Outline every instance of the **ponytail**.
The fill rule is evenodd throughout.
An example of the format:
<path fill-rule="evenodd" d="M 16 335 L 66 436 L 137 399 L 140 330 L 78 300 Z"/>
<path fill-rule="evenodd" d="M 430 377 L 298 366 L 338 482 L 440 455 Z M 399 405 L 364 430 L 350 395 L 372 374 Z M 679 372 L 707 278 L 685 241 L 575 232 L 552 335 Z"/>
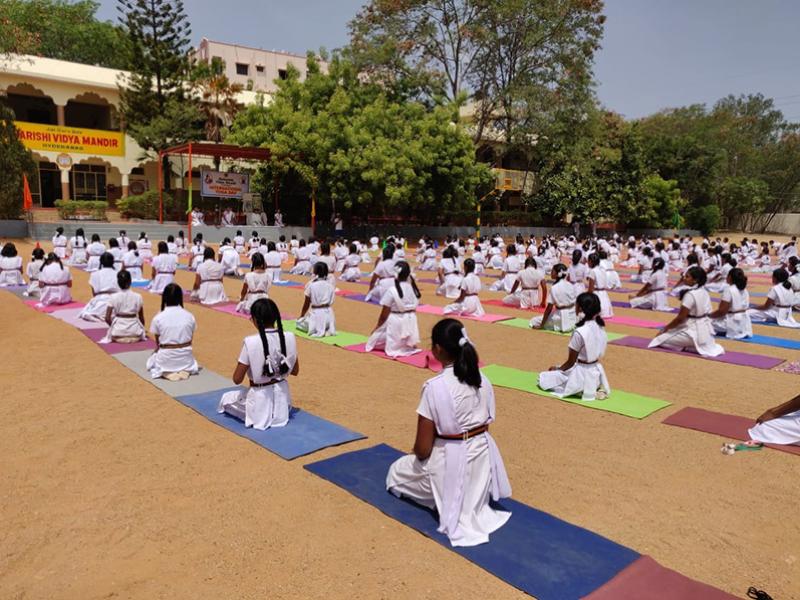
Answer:
<path fill-rule="evenodd" d="M 273 300 L 267 298 L 255 301 L 251 307 L 251 316 L 258 330 L 264 355 L 264 363 L 262 367 L 262 376 L 274 378 L 276 374 L 285 375 L 289 370 L 289 366 L 286 360 L 286 347 L 285 336 L 279 309 Z M 280 344 L 280 361 L 278 366 L 277 373 L 270 354 L 268 339 L 266 333 L 266 327 L 272 324 L 276 325 Z"/>
<path fill-rule="evenodd" d="M 417 300 L 422 296 L 414 278 L 410 273 L 410 265 L 405 261 L 398 261 L 395 265 L 395 288 L 400 298 L 403 298 L 403 293 L 401 283 L 404 282 L 409 281 Z"/>
<path fill-rule="evenodd" d="M 460 321 L 451 318 L 447 318 L 439 321 L 433 328 L 431 336 L 433 343 L 441 347 L 453 360 L 454 374 L 460 382 L 475 388 L 481 388 L 482 378 L 479 368 L 479 359 L 477 351 L 474 345 L 467 335 L 466 331 Z"/>
<path fill-rule="evenodd" d="M 588 321 L 594 320 L 600 327 L 605 327 L 605 322 L 601 315 L 601 303 L 599 298 L 594 292 L 585 292 L 578 295 L 576 300 L 576 304 L 583 314 L 584 318 L 575 327 L 581 327 Z"/>

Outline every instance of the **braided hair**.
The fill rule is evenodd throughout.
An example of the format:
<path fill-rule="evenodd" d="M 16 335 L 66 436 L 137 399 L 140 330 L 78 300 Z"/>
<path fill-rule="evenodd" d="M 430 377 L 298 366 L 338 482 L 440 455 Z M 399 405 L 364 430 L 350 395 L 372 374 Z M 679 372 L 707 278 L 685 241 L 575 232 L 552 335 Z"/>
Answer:
<path fill-rule="evenodd" d="M 251 307 L 251 317 L 257 328 L 261 339 L 265 361 L 262 370 L 262 376 L 273 377 L 277 374 L 284 375 L 289 372 L 289 366 L 286 360 L 286 342 L 280 312 L 275 302 L 269 298 L 256 300 Z M 266 328 L 276 327 L 280 344 L 280 363 L 277 369 L 277 373 L 270 354 L 268 341 L 266 333 Z"/>

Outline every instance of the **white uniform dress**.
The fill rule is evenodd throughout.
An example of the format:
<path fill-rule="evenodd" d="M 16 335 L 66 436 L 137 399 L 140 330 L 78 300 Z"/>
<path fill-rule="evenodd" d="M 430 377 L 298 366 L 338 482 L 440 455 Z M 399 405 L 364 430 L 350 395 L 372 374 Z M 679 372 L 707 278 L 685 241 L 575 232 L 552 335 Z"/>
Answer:
<path fill-rule="evenodd" d="M 108 300 L 108 306 L 112 308 L 112 321 L 106 336 L 100 343 L 107 343 L 126 338 L 133 338 L 144 341 L 146 335 L 144 327 L 139 318 L 139 313 L 143 306 L 143 301 L 140 295 L 130 290 L 123 290 L 111 295 Z"/>
<path fill-rule="evenodd" d="M 261 339 L 258 334 L 246 337 L 237 362 L 249 366 L 248 373 L 251 385 L 247 391 L 236 390 L 223 394 L 218 407 L 218 412 L 224 412 L 244 421 L 246 427 L 262 430 L 272 427 L 281 427 L 288 424 L 291 406 L 291 396 L 286 376 L 279 373 L 279 366 L 284 357 L 291 373 L 297 361 L 296 339 L 293 333 L 284 333 L 286 356 L 281 358 L 279 334 L 276 329 L 268 329 L 265 334 L 267 339 L 270 359 L 274 372 L 272 376 L 263 374 L 263 367 L 265 363 L 265 355 Z"/>
<path fill-rule="evenodd" d="M 312 273 L 311 256 L 311 249 L 306 245 L 305 247 L 298 247 L 294 252 L 296 260 L 296 264 L 290 269 L 290 274 L 301 275 L 309 275 Z"/>
<path fill-rule="evenodd" d="M 100 242 L 92 242 L 87 246 L 86 253 L 88 258 L 87 261 L 86 272 L 92 272 L 97 271 L 100 267 L 100 257 L 106 250 L 105 246 Z"/>
<path fill-rule="evenodd" d="M 783 284 L 773 285 L 766 296 L 773 301 L 773 305 L 767 310 L 757 310 L 753 309 L 749 310 L 749 315 L 752 321 L 759 322 L 776 323 L 780 326 L 790 328 L 800 328 L 800 324 L 793 318 L 792 309 L 795 300 L 792 288 L 786 288 Z"/>
<path fill-rule="evenodd" d="M 480 278 L 474 273 L 470 273 L 461 279 L 460 290 L 464 292 L 464 298 L 462 302 L 458 302 L 445 306 L 443 310 L 443 314 L 456 314 L 460 315 L 478 317 L 485 314 L 479 296 L 482 286 Z"/>
<path fill-rule="evenodd" d="M 550 288 L 550 297 L 549 302 L 553 304 L 553 308 L 547 322 L 544 325 L 544 329 L 563 332 L 568 332 L 574 330 L 577 318 L 576 315 L 575 306 L 577 295 L 574 285 L 565 278 L 562 278 Z M 529 324 L 531 328 L 538 328 L 542 326 L 543 315 L 532 318 Z"/>
<path fill-rule="evenodd" d="M 502 301 L 506 305 L 519 307 L 523 309 L 531 309 L 539 306 L 541 301 L 540 292 L 541 282 L 545 280 L 545 274 L 537 268 L 531 267 L 527 267 L 520 271 L 517 276 L 518 286 L 515 292 L 504 297 Z"/>
<path fill-rule="evenodd" d="M 503 276 L 496 282 L 490 286 L 490 291 L 505 291 L 509 294 L 520 270 L 520 259 L 515 255 L 510 255 L 503 262 L 501 268 L 503 272 Z"/>
<path fill-rule="evenodd" d="M 143 259 L 140 254 L 139 256 L 137 251 L 130 250 L 122 255 L 122 265 L 126 271 L 130 273 L 132 281 L 141 281 L 144 279 L 142 271 Z"/>
<path fill-rule="evenodd" d="M 168 254 L 160 254 L 154 257 L 152 261 L 152 267 L 155 271 L 155 276 L 149 285 L 148 288 L 151 293 L 162 294 L 165 287 L 169 284 L 174 282 L 174 276 L 177 269 L 177 259 L 176 255 Z"/>
<path fill-rule="evenodd" d="M 382 350 L 390 357 L 408 356 L 420 352 L 418 346 L 420 339 L 416 311 L 418 300 L 415 295 L 411 284 L 406 281 L 399 284 L 403 294 L 401 298 L 394 284 L 384 292 L 380 304 L 385 307 L 389 307 L 391 311 L 386 321 L 371 334 L 366 344 L 366 348 L 368 352 L 374 349 Z"/>
<path fill-rule="evenodd" d="M 87 256 L 86 251 L 87 243 L 86 238 L 74 236 L 69 240 L 69 244 L 71 251 L 69 262 L 70 265 L 84 265 L 87 261 Z"/>
<path fill-rule="evenodd" d="M 108 305 L 111 295 L 119 291 L 117 280 L 117 272 L 112 268 L 103 268 L 92 273 L 89 279 L 89 283 L 94 293 L 94 295 L 87 305 L 83 308 L 79 314 L 79 318 L 90 321 L 98 321 L 105 322 L 105 318 Z"/>
<path fill-rule="evenodd" d="M 358 254 L 348 254 L 344 259 L 344 264 L 341 279 L 344 281 L 360 281 L 362 274 L 360 267 L 361 260 Z"/>
<path fill-rule="evenodd" d="M 224 266 L 212 259 L 207 259 L 198 266 L 196 272 L 201 281 L 198 290 L 192 293 L 192 297 L 198 300 L 204 305 L 211 305 L 223 303 L 228 301 L 223 284 Z"/>
<path fill-rule="evenodd" d="M 725 335 L 728 339 L 740 339 L 752 337 L 753 333 L 751 320 L 748 312 L 750 300 L 748 289 L 740 290 L 735 286 L 729 285 L 722 292 L 721 301 L 729 303 L 729 311 L 723 318 L 712 320 L 712 325 L 715 331 L 719 334 Z"/>
<path fill-rule="evenodd" d="M 40 293 L 40 304 L 44 306 L 67 304 L 72 301 L 71 290 L 69 284 L 71 281 L 71 275 L 68 268 L 55 263 L 43 267 L 39 275 Z"/>
<path fill-rule="evenodd" d="M 66 256 L 67 245 L 68 241 L 66 236 L 57 234 L 52 237 L 53 251 L 59 259 L 64 259 Z"/>
<path fill-rule="evenodd" d="M 611 318 L 614 314 L 610 298 L 608 294 L 608 287 L 605 269 L 598 265 L 588 270 L 587 275 L 587 280 L 590 279 L 594 281 L 594 288 L 593 293 L 599 298 L 601 306 L 601 310 L 600 314 L 602 318 Z"/>
<path fill-rule="evenodd" d="M 714 341 L 714 331 L 708 316 L 712 309 L 710 297 L 704 287 L 694 287 L 685 293 L 682 302 L 682 307 L 686 307 L 689 312 L 689 316 L 684 323 L 675 328 L 656 336 L 649 344 L 648 348 L 662 347 L 674 350 L 685 350 L 698 353 L 703 356 L 712 357 L 719 356 L 725 353 L 725 349 Z"/>
<path fill-rule="evenodd" d="M 453 547 L 474 546 L 488 542 L 490 534 L 505 524 L 512 513 L 493 509 L 489 501 L 510 497 L 511 489 L 503 461 L 495 442 L 488 431 L 465 440 L 436 438 L 430 456 L 422 462 L 414 454 L 401 457 L 391 465 L 386 480 L 387 489 L 397 496 L 406 497 L 423 506 L 437 511 L 439 518 L 439 532 L 447 535 Z M 495 400 L 491 383 L 483 376 L 480 389 L 460 382 L 455 376 L 452 367 L 446 367 L 442 373 L 425 382 L 417 414 L 435 423 L 437 433 L 441 435 L 457 435 L 491 423 L 495 420 Z"/>
<path fill-rule="evenodd" d="M 146 366 L 153 379 L 160 378 L 165 374 L 184 371 L 190 374 L 197 374 L 200 368 L 193 355 L 191 345 L 179 348 L 164 348 L 163 345 L 176 345 L 191 344 L 196 327 L 196 322 L 194 317 L 190 312 L 179 306 L 169 306 L 154 316 L 150 326 L 150 333 L 159 336 L 160 347 L 148 358 Z"/>
<path fill-rule="evenodd" d="M 668 276 L 665 268 L 652 272 L 649 283 L 650 289 L 648 293 L 642 296 L 631 298 L 630 303 L 632 308 L 649 309 L 659 311 L 671 311 L 670 305 L 669 307 L 667 286 Z"/>
<path fill-rule="evenodd" d="M 152 243 L 148 238 L 143 238 L 136 241 L 138 251 L 140 255 L 144 261 L 149 261 L 153 258 L 152 249 Z"/>
<path fill-rule="evenodd" d="M 800 410 L 755 425 L 747 431 L 751 439 L 763 443 L 789 445 L 800 445 Z"/>
<path fill-rule="evenodd" d="M 304 294 L 310 301 L 310 307 L 308 312 L 302 319 L 298 319 L 297 324 L 298 329 L 307 333 L 312 337 L 336 336 L 335 317 L 332 306 L 335 298 L 335 288 L 327 279 L 323 280 L 315 279 L 306 285 Z"/>
<path fill-rule="evenodd" d="M 281 274 L 282 258 L 280 252 L 275 250 L 273 251 L 268 251 L 264 256 L 265 264 L 266 268 L 265 271 L 271 282 L 281 282 Z"/>
<path fill-rule="evenodd" d="M 224 269 L 224 275 L 232 275 L 239 276 L 239 267 L 240 257 L 238 252 L 231 246 L 222 246 L 219 250 L 221 257 L 221 263 Z"/>
<path fill-rule="evenodd" d="M 443 273 L 443 283 L 439 285 L 436 291 L 436 295 L 444 295 L 446 298 L 453 299 L 460 297 L 460 286 L 462 278 L 458 259 L 450 258 L 445 258 L 441 260 L 440 267 Z"/>
<path fill-rule="evenodd" d="M 114 258 L 114 268 L 117 272 L 121 271 L 122 267 L 122 262 L 123 252 L 121 248 L 117 247 L 111 247 L 108 251 Z"/>
<path fill-rule="evenodd" d="M 373 272 L 378 278 L 373 289 L 367 293 L 366 300 L 369 301 L 373 298 L 383 299 L 386 291 L 394 286 L 395 272 L 394 261 L 390 259 L 388 260 L 381 260 L 376 266 Z"/>
<path fill-rule="evenodd" d="M 614 264 L 611 259 L 602 259 L 600 262 L 600 266 L 606 271 L 606 285 L 609 290 L 614 290 L 622 287 L 621 281 L 619 275 L 615 269 Z"/>
<path fill-rule="evenodd" d="M 270 275 L 266 272 L 251 271 L 245 275 L 244 280 L 247 286 L 248 291 L 245 299 L 237 304 L 236 311 L 245 314 L 250 314 L 250 309 L 252 305 L 256 300 L 268 298 L 269 289 L 272 281 Z"/>
<path fill-rule="evenodd" d="M 245 240 L 243 236 L 235 236 L 233 239 L 234 248 L 238 254 L 245 254 Z"/>
<path fill-rule="evenodd" d="M 597 389 L 603 389 L 606 394 L 610 394 L 611 390 L 604 370 L 599 361 L 603 358 L 607 345 L 607 336 L 605 330 L 594 320 L 590 320 L 574 330 L 568 347 L 578 353 L 578 359 L 572 367 L 565 371 L 558 370 L 544 371 L 539 374 L 539 387 L 552 393 L 559 397 L 566 397 L 580 395 L 583 400 L 596 400 Z"/>
<path fill-rule="evenodd" d="M 26 284 L 22 275 L 23 267 L 23 260 L 19 255 L 14 257 L 0 257 L 0 287 L 15 286 L 20 286 Z"/>
<path fill-rule="evenodd" d="M 435 271 L 438 269 L 437 258 L 437 254 L 436 249 L 431 246 L 425 249 L 422 256 L 421 261 L 421 265 L 418 270 L 427 271 Z"/>
<path fill-rule="evenodd" d="M 204 257 L 205 245 L 200 243 L 199 245 L 195 243 L 191 246 L 190 251 L 191 257 L 190 268 L 195 271 L 199 265 L 204 261 Z"/>
<path fill-rule="evenodd" d="M 41 289 L 39 286 L 39 278 L 42 266 L 43 266 L 44 262 L 43 260 L 31 260 L 26 267 L 26 274 L 29 281 L 28 288 L 25 293 L 26 296 L 36 298 L 40 298 Z"/>
<path fill-rule="evenodd" d="M 579 262 L 577 265 L 573 264 L 568 267 L 567 277 L 575 288 L 576 296 L 586 291 L 586 284 L 585 282 L 588 270 L 587 266 L 583 263 Z"/>

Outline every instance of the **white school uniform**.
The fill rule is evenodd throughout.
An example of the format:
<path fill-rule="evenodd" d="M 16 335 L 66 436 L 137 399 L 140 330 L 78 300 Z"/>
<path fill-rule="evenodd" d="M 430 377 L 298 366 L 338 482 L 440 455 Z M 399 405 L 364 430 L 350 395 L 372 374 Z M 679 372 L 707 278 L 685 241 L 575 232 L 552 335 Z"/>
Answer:
<path fill-rule="evenodd" d="M 308 245 L 304 247 L 298 247 L 294 252 L 296 260 L 296 264 L 290 269 L 290 273 L 296 275 L 310 275 L 312 272 L 311 258 L 312 252 Z"/>
<path fill-rule="evenodd" d="M 119 272 L 122 268 L 122 262 L 123 252 L 121 248 L 117 247 L 111 247 L 108 251 L 114 258 L 114 267 L 115 271 Z"/>
<path fill-rule="evenodd" d="M 335 272 L 341 273 L 344 267 L 344 263 L 345 259 L 348 255 L 349 252 L 346 246 L 341 245 L 337 245 L 333 250 L 333 254 L 336 261 L 335 264 Z"/>
<path fill-rule="evenodd" d="M 601 312 L 600 314 L 602 318 L 611 318 L 614 314 L 610 298 L 608 294 L 608 287 L 605 269 L 598 265 L 588 270 L 586 278 L 594 281 L 594 289 L 593 293 L 599 298 L 601 306 Z"/>
<path fill-rule="evenodd" d="M 14 257 L 0 257 L 0 287 L 25 285 L 25 282 L 22 274 L 23 268 L 23 260 L 19 255 Z"/>
<path fill-rule="evenodd" d="M 144 327 L 139 318 L 139 313 L 143 306 L 143 301 L 140 295 L 130 290 L 122 290 L 111 295 L 108 300 L 108 305 L 112 310 L 112 319 L 111 324 L 105 337 L 100 343 L 109 343 L 121 338 L 137 338 L 144 341 L 146 335 Z"/>
<path fill-rule="evenodd" d="M 86 247 L 87 261 L 86 272 L 93 272 L 100 269 L 100 257 L 106 250 L 105 245 L 100 242 L 92 242 Z"/>
<path fill-rule="evenodd" d="M 149 292 L 157 294 L 162 294 L 165 287 L 169 284 L 174 282 L 174 276 L 177 269 L 177 256 L 170 254 L 159 254 L 153 258 L 151 266 L 155 272 L 155 276 L 148 286 Z"/>
<path fill-rule="evenodd" d="M 517 275 L 518 286 L 515 292 L 504 297 L 502 301 L 506 305 L 519 307 L 523 309 L 531 309 L 539 306 L 541 300 L 540 293 L 541 282 L 545 280 L 545 274 L 537 268 L 529 267 L 520 271 Z"/>
<path fill-rule="evenodd" d="M 637 260 L 638 265 L 641 270 L 641 274 L 638 273 L 631 276 L 630 281 L 637 281 L 643 283 L 648 283 L 652 273 L 652 258 L 641 253 Z"/>
<path fill-rule="evenodd" d="M 280 255 L 282 263 L 288 261 L 288 257 L 289 245 L 285 242 L 280 241 L 276 243 L 276 250 Z"/>
<path fill-rule="evenodd" d="M 479 275 L 485 272 L 486 260 L 484 252 L 478 247 L 472 254 L 472 258 L 475 263 L 475 269 L 474 274 Z"/>
<path fill-rule="evenodd" d="M 152 249 L 152 242 L 146 238 L 142 238 L 136 242 L 138 250 L 140 255 L 144 261 L 148 261 L 153 258 Z"/>
<path fill-rule="evenodd" d="M 177 345 L 191 342 L 196 328 L 196 322 L 194 317 L 190 312 L 179 306 L 169 306 L 154 316 L 150 326 L 150 332 L 154 335 L 159 336 L 159 345 Z M 166 373 L 171 373 L 183 371 L 193 374 L 197 374 L 200 368 L 193 355 L 191 345 L 183 348 L 160 348 L 147 359 L 146 367 L 153 379 L 160 378 Z"/>
<path fill-rule="evenodd" d="M 443 258 L 440 263 L 440 267 L 442 271 L 443 281 L 437 288 L 436 295 L 444 295 L 446 298 L 453 299 L 460 297 L 460 286 L 462 278 L 458 259 L 450 258 Z"/>
<path fill-rule="evenodd" d="M 234 236 L 233 241 L 234 248 L 239 254 L 243 254 L 245 251 L 245 240 L 243 236 Z"/>
<path fill-rule="evenodd" d="M 553 308 L 547 322 L 544 325 L 544 329 L 563 332 L 567 332 L 571 331 L 575 328 L 576 320 L 576 313 L 575 306 L 577 295 L 575 286 L 564 277 L 550 288 L 550 296 L 549 303 L 553 304 Z M 529 324 L 531 328 L 538 328 L 542 326 L 543 315 L 532 318 Z"/>
<path fill-rule="evenodd" d="M 116 238 L 118 244 L 121 249 L 127 249 L 128 243 L 130 242 L 130 238 L 126 236 L 121 236 Z"/>
<path fill-rule="evenodd" d="M 87 260 L 86 250 L 87 244 L 86 238 L 74 236 L 69 241 L 69 245 L 71 249 L 69 264 L 76 265 L 86 264 Z"/>
<path fill-rule="evenodd" d="M 169 254 L 178 255 L 179 251 L 178 245 L 174 242 L 167 241 L 167 250 Z"/>
<path fill-rule="evenodd" d="M 707 283 L 705 287 L 711 293 L 721 293 L 727 286 L 727 277 L 732 268 L 732 264 L 726 263 L 717 271 L 719 275 L 717 279 L 713 282 Z"/>
<path fill-rule="evenodd" d="M 207 259 L 198 266 L 196 272 L 201 280 L 198 290 L 192 292 L 192 297 L 198 300 L 204 305 L 211 305 L 223 303 L 228 301 L 223 284 L 223 280 L 225 267 L 221 264 L 212 259 Z"/>
<path fill-rule="evenodd" d="M 795 445 L 800 445 L 800 410 L 799 410 L 777 418 L 757 424 L 748 430 L 748 434 L 752 440 L 768 444 Z"/>
<path fill-rule="evenodd" d="M 265 271 L 272 282 L 281 282 L 282 262 L 281 254 L 276 250 L 272 251 L 268 251 L 264 256 L 265 262 Z"/>
<path fill-rule="evenodd" d="M 360 269 L 361 259 L 357 254 L 348 254 L 345 258 L 341 279 L 344 281 L 358 281 L 361 279 L 362 273 Z"/>
<path fill-rule="evenodd" d="M 195 271 L 199 265 L 204 261 L 205 243 L 198 244 L 194 243 L 190 249 L 191 257 L 190 268 Z"/>
<path fill-rule="evenodd" d="M 279 335 L 276 330 L 268 329 L 265 334 L 267 339 L 270 361 L 273 368 L 273 375 L 264 375 L 265 354 L 259 334 L 249 336 L 245 339 L 237 362 L 248 366 L 248 376 L 254 387 L 249 387 L 247 391 L 235 390 L 222 395 L 217 412 L 229 414 L 243 421 L 245 426 L 260 430 L 288 425 L 291 407 L 291 395 L 286 378 L 293 368 L 297 361 L 296 339 L 293 333 L 284 333 L 286 352 L 285 358 L 281 354 Z M 279 367 L 283 359 L 290 368 L 286 375 L 279 373 Z M 273 382 L 269 385 L 257 386 Z"/>
<path fill-rule="evenodd" d="M 42 267 L 44 263 L 44 260 L 31 260 L 26 267 L 26 273 L 29 281 L 28 288 L 25 293 L 26 296 L 36 298 L 40 298 L 41 289 L 39 286 L 39 278 Z"/>
<path fill-rule="evenodd" d="M 250 314 L 250 310 L 252 305 L 256 300 L 268 298 L 269 289 L 272 282 L 272 276 L 265 270 L 264 272 L 252 271 L 245 274 L 244 281 L 247 286 L 247 293 L 244 299 L 237 304 L 236 311 L 245 314 Z"/>
<path fill-rule="evenodd" d="M 519 257 L 515 255 L 510 255 L 504 260 L 501 267 L 503 274 L 500 279 L 490 286 L 490 291 L 505 291 L 509 294 L 520 270 L 521 264 Z"/>
<path fill-rule="evenodd" d="M 112 268 L 101 268 L 100 270 L 92 272 L 89 279 L 89 283 L 95 295 L 92 298 L 79 314 L 79 318 L 90 321 L 100 321 L 104 323 L 109 300 L 112 294 L 119 291 L 117 280 L 117 272 Z"/>
<path fill-rule="evenodd" d="M 578 359 L 572 367 L 565 371 L 558 370 L 544 371 L 539 374 L 539 387 L 558 397 L 566 397 L 580 395 L 583 400 L 596 400 L 597 389 L 602 389 L 609 395 L 611 391 L 605 371 L 599 361 L 603 358 L 607 345 L 607 336 L 605 330 L 595 320 L 591 320 L 576 328 L 572 334 L 568 347 L 578 353 Z"/>
<path fill-rule="evenodd" d="M 575 288 L 576 296 L 586 291 L 586 279 L 588 268 L 582 261 L 577 264 L 571 264 L 568 268 L 567 273 L 567 277 Z"/>
<path fill-rule="evenodd" d="M 179 256 L 188 254 L 188 249 L 189 243 L 187 239 L 179 236 L 175 239 L 175 243 L 177 247 Z"/>
<path fill-rule="evenodd" d="M 661 269 L 652 273 L 649 283 L 650 287 L 650 291 L 645 295 L 631 298 L 630 303 L 632 308 L 649 309 L 659 311 L 670 311 L 667 288 L 668 276 L 665 269 Z"/>
<path fill-rule="evenodd" d="M 389 357 L 408 356 L 420 352 L 418 346 L 420 339 L 416 311 L 418 301 L 410 283 L 408 281 L 399 283 L 403 293 L 402 299 L 393 283 L 385 292 L 381 299 L 380 304 L 385 307 L 389 307 L 391 311 L 385 323 L 375 330 L 370 336 L 366 344 L 366 351 L 370 352 L 374 349 L 383 350 Z"/>
<path fill-rule="evenodd" d="M 56 263 L 51 263 L 41 269 L 39 276 L 40 296 L 40 304 L 44 306 L 66 304 L 72 301 L 71 290 L 69 284 L 71 281 L 71 275 L 67 267 L 63 267 Z"/>
<path fill-rule="evenodd" d="M 322 255 L 318 257 L 317 262 L 325 263 L 328 268 L 328 280 L 334 288 L 336 284 L 335 274 L 336 258 L 330 255 Z"/>
<path fill-rule="evenodd" d="M 443 314 L 454 314 L 478 317 L 485 314 L 479 295 L 482 288 L 482 284 L 480 278 L 474 273 L 470 273 L 462 278 L 459 288 L 464 294 L 464 298 L 462 302 L 455 302 L 444 307 Z"/>
<path fill-rule="evenodd" d="M 724 335 L 729 339 L 740 339 L 752 337 L 753 333 L 751 320 L 748 312 L 750 301 L 748 289 L 740 290 L 735 285 L 728 285 L 722 292 L 721 301 L 729 303 L 729 311 L 724 317 L 712 320 L 712 325 L 716 333 Z"/>
<path fill-rule="evenodd" d="M 130 274 L 133 281 L 140 281 L 144 279 L 142 271 L 143 261 L 142 255 L 137 255 L 137 251 L 130 250 L 122 255 L 122 265 Z"/>
<path fill-rule="evenodd" d="M 66 256 L 67 245 L 68 241 L 66 236 L 57 234 L 52 237 L 53 251 L 59 259 L 64 259 Z"/>
<path fill-rule="evenodd" d="M 792 309 L 795 300 L 793 289 L 784 287 L 782 283 L 774 286 L 768 292 L 767 297 L 773 301 L 773 305 L 768 310 L 759 310 L 753 309 L 749 310 L 749 315 L 752 321 L 761 322 L 773 322 L 780 326 L 790 328 L 800 328 L 800 324 L 793 318 Z"/>
<path fill-rule="evenodd" d="M 221 257 L 220 261 L 224 269 L 224 275 L 239 275 L 239 265 L 240 257 L 238 252 L 231 246 L 222 246 L 219 250 Z"/>
<path fill-rule="evenodd" d="M 379 250 L 379 238 L 375 236 L 374 236 L 369 239 L 370 245 L 370 249 L 371 251 L 375 251 Z"/>
<path fill-rule="evenodd" d="M 621 281 L 619 275 L 616 271 L 612 260 L 607 258 L 600 261 L 600 266 L 606 271 L 606 286 L 608 290 L 614 290 L 622 287 Z"/>
<path fill-rule="evenodd" d="M 503 265 L 503 259 L 501 255 L 501 249 L 497 246 L 491 246 L 488 251 L 489 262 L 488 263 L 488 268 L 495 269 L 501 269 Z"/>
<path fill-rule="evenodd" d="M 365 299 L 369 301 L 373 298 L 382 299 L 388 289 L 394 286 L 395 272 L 394 261 L 390 259 L 386 260 L 381 260 L 376 266 L 373 272 L 378 278 L 373 289 L 368 292 Z"/>
<path fill-rule="evenodd" d="M 685 293 L 682 302 L 682 307 L 686 307 L 689 312 L 689 316 L 684 323 L 675 328 L 658 335 L 649 344 L 648 348 L 662 347 L 674 350 L 687 350 L 709 357 L 721 356 L 725 352 L 724 348 L 714 341 L 714 331 L 708 316 L 712 309 L 710 297 L 704 287 L 694 287 Z"/>
<path fill-rule="evenodd" d="M 434 271 L 438 270 L 437 260 L 437 254 L 436 249 L 431 246 L 426 249 L 425 250 L 422 255 L 421 264 L 418 270 L 427 271 Z"/>
<path fill-rule="evenodd" d="M 512 514 L 490 507 L 490 501 L 510 497 L 511 489 L 503 461 L 495 442 L 488 431 L 464 440 L 449 440 L 436 437 L 430 457 L 422 462 L 413 454 L 402 457 L 392 464 L 387 474 L 386 487 L 392 494 L 408 498 L 423 506 L 437 511 L 439 519 L 438 531 L 448 536 L 452 547 L 474 546 L 488 542 L 490 534 L 502 527 Z M 444 435 L 457 435 L 495 421 L 495 400 L 491 383 L 483 376 L 480 388 L 476 389 L 457 380 L 450 365 L 440 374 L 425 383 L 417 413 L 435 424 L 437 433 Z"/>
<path fill-rule="evenodd" d="M 307 333 L 312 337 L 336 336 L 335 317 L 332 306 L 335 298 L 335 287 L 327 280 L 314 279 L 305 286 L 304 296 L 310 300 L 310 307 L 308 312 L 302 319 L 298 319 L 297 324 L 298 329 Z"/>

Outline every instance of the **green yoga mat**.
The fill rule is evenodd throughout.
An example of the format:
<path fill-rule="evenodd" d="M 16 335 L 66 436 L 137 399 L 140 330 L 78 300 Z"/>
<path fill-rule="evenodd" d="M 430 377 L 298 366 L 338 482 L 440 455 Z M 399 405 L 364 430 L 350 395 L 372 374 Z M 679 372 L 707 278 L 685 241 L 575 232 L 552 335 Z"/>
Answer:
<path fill-rule="evenodd" d="M 516 318 L 498 322 L 495 324 L 517 328 L 531 330 L 528 320 L 520 318 Z M 616 333 L 607 331 L 606 333 L 608 341 L 616 340 L 625 337 L 625 334 Z M 561 336 L 570 336 L 572 332 L 566 333 L 543 329 L 537 329 L 534 331 L 553 334 Z"/>
<path fill-rule="evenodd" d="M 537 384 L 539 373 L 526 371 L 498 365 L 489 365 L 480 369 L 493 385 L 522 391 L 583 406 L 597 410 L 601 410 L 635 418 L 642 419 L 671 404 L 665 401 L 618 390 L 613 390 L 609 398 L 604 400 L 586 401 L 576 398 L 559 398 L 539 388 Z"/>
<path fill-rule="evenodd" d="M 284 330 L 294 333 L 297 337 L 313 341 L 317 341 L 327 345 L 344 347 L 347 346 L 361 344 L 366 342 L 368 338 L 360 334 L 340 331 L 335 336 L 317 337 L 310 337 L 307 333 L 297 330 L 295 320 L 283 321 Z"/>

